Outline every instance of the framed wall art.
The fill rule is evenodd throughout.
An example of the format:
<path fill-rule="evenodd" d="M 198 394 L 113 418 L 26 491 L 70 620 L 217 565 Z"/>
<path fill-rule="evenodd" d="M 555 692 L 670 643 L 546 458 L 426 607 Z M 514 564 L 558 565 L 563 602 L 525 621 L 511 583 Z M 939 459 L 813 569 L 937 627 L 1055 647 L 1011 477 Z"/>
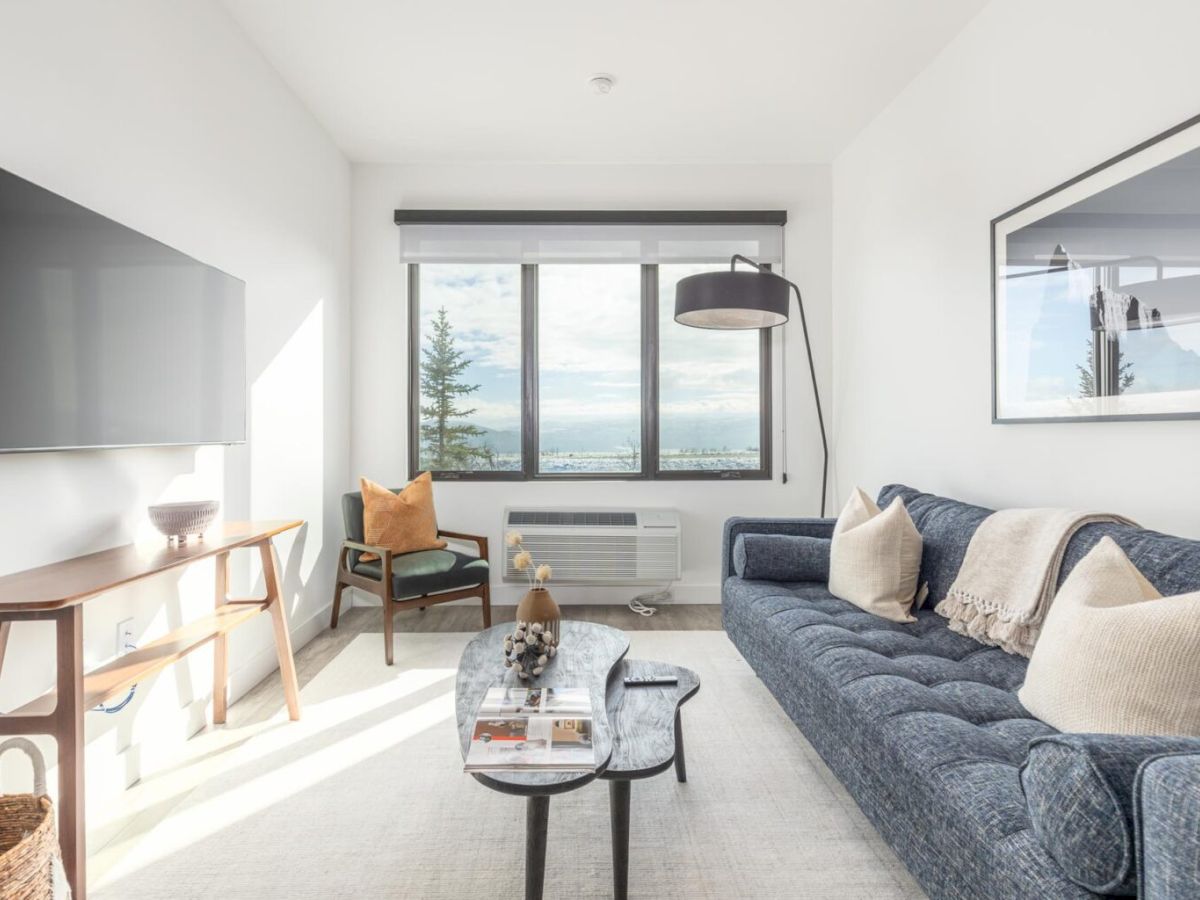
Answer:
<path fill-rule="evenodd" d="M 1200 418 L 1200 120 L 1197 116 L 991 221 L 993 297 L 993 423 Z"/>

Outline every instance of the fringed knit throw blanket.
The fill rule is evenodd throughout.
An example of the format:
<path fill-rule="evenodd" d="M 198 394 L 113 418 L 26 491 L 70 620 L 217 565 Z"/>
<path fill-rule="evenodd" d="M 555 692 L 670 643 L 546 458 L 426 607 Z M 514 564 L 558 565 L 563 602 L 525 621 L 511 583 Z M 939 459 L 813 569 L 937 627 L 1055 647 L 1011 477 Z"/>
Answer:
<path fill-rule="evenodd" d="M 970 540 L 961 569 L 947 595 L 934 610 L 948 619 L 950 629 L 985 644 L 997 646 L 1010 653 L 1030 656 L 1056 589 L 1059 573 L 1069 540 L 1081 527 L 1096 522 L 1135 523 L 1116 515 L 1058 509 L 1013 509 L 997 511 L 984 520 Z"/>

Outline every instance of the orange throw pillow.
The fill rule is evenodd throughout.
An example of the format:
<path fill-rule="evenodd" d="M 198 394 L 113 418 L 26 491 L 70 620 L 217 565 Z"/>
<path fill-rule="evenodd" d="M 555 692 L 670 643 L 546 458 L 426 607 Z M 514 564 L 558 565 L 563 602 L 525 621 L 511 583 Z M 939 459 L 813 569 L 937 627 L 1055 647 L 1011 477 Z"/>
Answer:
<path fill-rule="evenodd" d="M 439 540 L 433 498 L 431 473 L 425 471 L 397 494 L 363 477 L 359 479 L 364 507 L 363 520 L 365 544 L 389 548 L 396 554 L 425 550 L 446 548 L 446 541 Z M 365 562 L 379 559 L 378 555 L 364 552 L 360 559 Z"/>

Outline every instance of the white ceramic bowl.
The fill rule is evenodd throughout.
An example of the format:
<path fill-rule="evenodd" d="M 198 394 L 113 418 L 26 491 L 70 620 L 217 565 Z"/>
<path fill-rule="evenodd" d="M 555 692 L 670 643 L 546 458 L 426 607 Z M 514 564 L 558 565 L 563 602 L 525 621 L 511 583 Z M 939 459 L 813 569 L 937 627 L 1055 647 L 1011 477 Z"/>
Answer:
<path fill-rule="evenodd" d="M 170 540 L 186 543 L 188 536 L 202 534 L 212 522 L 219 509 L 219 502 L 214 500 L 203 500 L 169 503 L 153 505 L 148 508 L 149 517 L 153 525 Z"/>

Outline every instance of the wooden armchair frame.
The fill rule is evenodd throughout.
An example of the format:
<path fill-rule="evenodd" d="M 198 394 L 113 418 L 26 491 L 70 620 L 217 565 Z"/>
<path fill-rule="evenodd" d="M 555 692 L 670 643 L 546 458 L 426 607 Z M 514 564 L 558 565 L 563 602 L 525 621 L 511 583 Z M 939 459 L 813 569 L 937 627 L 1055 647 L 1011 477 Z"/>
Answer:
<path fill-rule="evenodd" d="M 393 617 L 398 611 L 416 608 L 423 610 L 428 606 L 460 599 L 475 597 L 482 598 L 483 629 L 491 627 L 490 590 L 490 575 L 482 584 L 470 587 L 426 594 L 398 600 L 393 599 L 393 583 L 392 570 L 395 554 L 390 549 L 345 539 L 339 554 L 330 628 L 337 628 L 343 590 L 349 585 L 379 597 L 382 603 L 386 664 L 394 665 L 394 626 Z M 373 553 L 380 557 L 382 578 L 378 580 L 353 572 L 348 566 L 349 554 L 356 551 L 362 553 Z M 448 531 L 438 529 L 438 537 L 459 541 L 476 543 L 478 550 L 479 558 L 488 562 L 488 537 Z"/>

